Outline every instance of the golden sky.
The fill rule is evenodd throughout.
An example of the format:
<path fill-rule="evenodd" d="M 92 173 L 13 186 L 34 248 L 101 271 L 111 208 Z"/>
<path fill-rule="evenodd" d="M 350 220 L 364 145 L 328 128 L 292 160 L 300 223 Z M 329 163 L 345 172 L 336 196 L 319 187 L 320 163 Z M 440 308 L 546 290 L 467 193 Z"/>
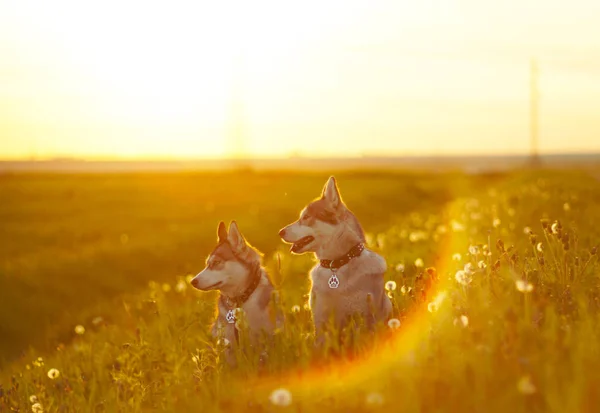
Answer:
<path fill-rule="evenodd" d="M 540 147 L 543 152 L 600 151 L 600 3 L 596 0 L 518 0 L 272 1 L 237 1 L 141 2 L 104 0 L 100 2 L 0 0 L 0 158 L 69 156 L 154 158 L 227 156 L 235 152 L 254 156 L 392 154 L 524 153 L 528 151 L 529 117 L 529 62 L 534 55 L 540 67 Z"/>

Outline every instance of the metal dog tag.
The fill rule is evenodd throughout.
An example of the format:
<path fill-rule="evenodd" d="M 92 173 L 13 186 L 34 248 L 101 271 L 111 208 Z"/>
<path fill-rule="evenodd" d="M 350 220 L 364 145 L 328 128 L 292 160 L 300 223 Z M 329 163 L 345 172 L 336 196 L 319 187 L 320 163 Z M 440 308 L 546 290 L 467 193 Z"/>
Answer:
<path fill-rule="evenodd" d="M 236 320 L 234 310 L 229 310 L 226 315 L 226 319 L 228 323 L 233 324 L 231 323 L 235 323 Z"/>
<path fill-rule="evenodd" d="M 334 289 L 338 288 L 340 283 L 338 278 L 335 272 L 333 271 L 332 270 L 332 274 L 328 281 L 328 284 L 330 288 Z"/>

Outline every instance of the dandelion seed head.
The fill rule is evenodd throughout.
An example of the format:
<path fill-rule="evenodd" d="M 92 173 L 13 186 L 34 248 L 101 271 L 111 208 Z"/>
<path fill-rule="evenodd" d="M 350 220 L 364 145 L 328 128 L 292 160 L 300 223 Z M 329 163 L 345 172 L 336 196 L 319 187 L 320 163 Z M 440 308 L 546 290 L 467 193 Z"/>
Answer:
<path fill-rule="evenodd" d="M 379 406 L 383 405 L 384 401 L 384 398 L 382 394 L 377 392 L 370 392 L 366 397 L 366 404 L 372 406 Z"/>
<path fill-rule="evenodd" d="M 477 264 L 478 268 L 480 269 L 484 269 L 488 266 L 487 265 L 483 260 L 480 260 Z"/>
<path fill-rule="evenodd" d="M 472 281 L 472 277 L 471 274 L 466 272 L 462 270 L 460 270 L 456 272 L 455 277 L 456 281 L 460 284 L 465 286 L 469 285 Z"/>
<path fill-rule="evenodd" d="M 230 342 L 227 338 L 217 339 L 217 346 L 220 346 L 225 347 L 229 346 Z"/>
<path fill-rule="evenodd" d="M 387 324 L 390 329 L 395 330 L 399 328 L 400 328 L 401 324 L 400 320 L 396 318 L 393 318 L 389 320 Z"/>
<path fill-rule="evenodd" d="M 474 245 L 471 245 L 469 248 L 469 253 L 472 255 L 478 255 L 479 253 L 479 247 Z"/>
<path fill-rule="evenodd" d="M 529 235 L 532 233 L 532 229 L 528 226 L 524 227 L 524 231 L 523 229 L 524 234 Z"/>
<path fill-rule="evenodd" d="M 301 309 L 299 305 L 293 305 L 291 309 L 292 313 L 299 313 Z"/>
<path fill-rule="evenodd" d="M 464 315 L 460 315 L 462 316 L 455 318 L 453 323 L 455 327 L 459 325 L 466 328 L 469 324 L 469 320 L 468 316 Z"/>
<path fill-rule="evenodd" d="M 452 221 L 451 222 L 451 227 L 453 232 L 461 232 L 465 230 L 465 226 L 461 223 L 455 220 L 454 220 Z"/>
<path fill-rule="evenodd" d="M 38 399 L 36 395 L 32 395 L 29 397 L 30 403 L 32 403 L 33 404 L 38 402 Z"/>
<path fill-rule="evenodd" d="M 395 268 L 397 272 L 404 272 L 405 268 L 405 265 L 401 263 L 397 264 Z"/>
<path fill-rule="evenodd" d="M 456 261 L 461 261 L 462 259 L 462 257 L 460 253 L 454 253 L 452 257 L 453 260 Z"/>
<path fill-rule="evenodd" d="M 55 368 L 53 368 L 49 370 L 47 374 L 49 378 L 53 380 L 58 378 L 60 375 L 60 371 Z"/>
<path fill-rule="evenodd" d="M 471 274 L 474 272 L 473 269 L 473 264 L 469 262 L 470 263 L 465 264 L 464 268 L 464 272 L 470 275 Z"/>
<path fill-rule="evenodd" d="M 83 325 L 77 325 L 74 329 L 75 333 L 79 335 L 83 335 L 85 333 L 85 329 Z"/>
<path fill-rule="evenodd" d="M 433 313 L 437 311 L 438 309 L 437 305 L 433 302 L 429 302 L 431 303 L 428 303 L 428 311 L 431 313 Z"/>
<path fill-rule="evenodd" d="M 530 395 L 536 393 L 537 389 L 536 388 L 532 381 L 530 376 L 524 376 L 519 379 L 519 380 L 517 384 L 517 388 L 520 393 L 524 395 Z"/>
<path fill-rule="evenodd" d="M 471 212 L 470 216 L 471 220 L 476 221 L 480 220 L 482 218 L 482 214 L 479 212 L 474 212 L 476 211 L 472 212 Z"/>
<path fill-rule="evenodd" d="M 424 262 L 421 258 L 417 258 L 415 261 L 415 266 L 419 268 L 422 268 L 424 266 Z"/>
<path fill-rule="evenodd" d="M 181 279 L 179 280 L 178 280 L 175 286 L 175 288 L 176 292 L 180 293 L 184 292 L 187 288 L 187 282 Z"/>
<path fill-rule="evenodd" d="M 525 280 L 520 279 L 515 282 L 516 288 L 519 291 L 523 293 L 527 293 L 532 292 L 534 288 L 533 284 L 532 284 Z"/>
<path fill-rule="evenodd" d="M 496 228 L 500 227 L 501 223 L 501 220 L 499 218 L 495 218 L 492 223 L 493 227 Z"/>
<path fill-rule="evenodd" d="M 385 289 L 388 291 L 392 291 L 396 290 L 397 285 L 395 281 L 390 280 L 385 283 Z"/>
<path fill-rule="evenodd" d="M 551 230 L 553 234 L 558 234 L 559 232 L 559 226 L 558 222 L 554 222 L 551 226 Z"/>
<path fill-rule="evenodd" d="M 42 413 L 44 412 L 43 407 L 40 403 L 34 403 L 31 408 L 33 413 Z"/>
<path fill-rule="evenodd" d="M 292 395 L 290 391 L 284 388 L 278 388 L 271 393 L 269 397 L 270 402 L 274 405 L 282 407 L 289 406 L 292 402 Z"/>
<path fill-rule="evenodd" d="M 97 326 L 103 323 L 104 321 L 104 320 L 101 316 L 97 316 L 92 320 L 92 324 L 95 326 Z"/>
<path fill-rule="evenodd" d="M 537 242 L 536 248 L 538 252 L 543 252 L 543 245 L 540 241 L 538 244 Z"/>

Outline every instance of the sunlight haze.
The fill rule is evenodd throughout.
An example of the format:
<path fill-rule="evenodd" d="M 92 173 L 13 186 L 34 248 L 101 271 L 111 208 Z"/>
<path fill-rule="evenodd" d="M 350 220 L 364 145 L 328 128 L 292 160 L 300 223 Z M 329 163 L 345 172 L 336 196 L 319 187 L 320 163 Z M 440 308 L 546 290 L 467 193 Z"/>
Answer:
<path fill-rule="evenodd" d="M 600 151 L 600 3 L 592 0 L 560 1 L 509 1 L 440 0 L 436 1 L 399 1 L 287 2 L 281 1 L 171 2 L 161 5 L 151 2 L 7 1 L 0 3 L 0 158 L 45 158 L 57 156 L 147 158 L 241 156 L 271 157 L 295 154 L 307 156 L 412 155 L 523 153 L 529 152 L 530 59 L 535 58 L 540 68 L 540 151 L 547 152 Z"/>

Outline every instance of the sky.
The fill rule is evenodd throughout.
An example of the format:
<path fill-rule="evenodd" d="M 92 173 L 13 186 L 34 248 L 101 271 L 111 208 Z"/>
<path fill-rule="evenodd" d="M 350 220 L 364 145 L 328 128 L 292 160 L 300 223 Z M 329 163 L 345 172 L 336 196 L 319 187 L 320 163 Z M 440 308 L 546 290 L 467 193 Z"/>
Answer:
<path fill-rule="evenodd" d="M 2 0 L 0 4 L 0 158 L 188 158 L 241 156 L 276 157 L 293 155 L 312 156 L 418 155 L 525 153 L 529 152 L 530 114 L 530 61 L 534 57 L 539 67 L 539 146 L 542 153 L 600 151 L 600 13 L 598 0 L 528 0 L 312 1 L 198 1 L 144 2 L 106 0 L 101 2 Z"/>

